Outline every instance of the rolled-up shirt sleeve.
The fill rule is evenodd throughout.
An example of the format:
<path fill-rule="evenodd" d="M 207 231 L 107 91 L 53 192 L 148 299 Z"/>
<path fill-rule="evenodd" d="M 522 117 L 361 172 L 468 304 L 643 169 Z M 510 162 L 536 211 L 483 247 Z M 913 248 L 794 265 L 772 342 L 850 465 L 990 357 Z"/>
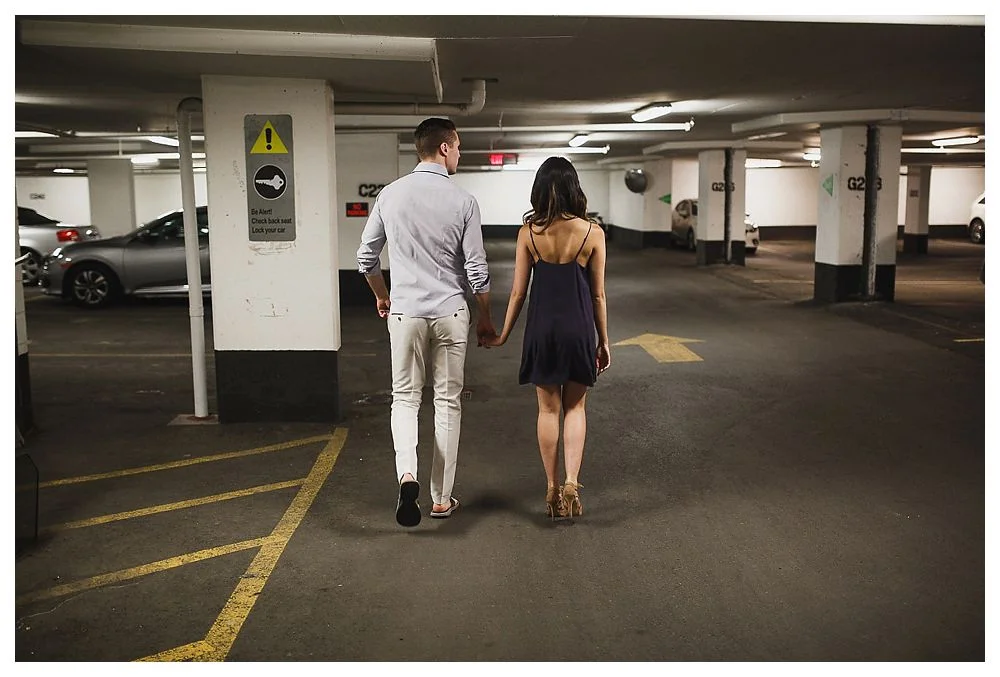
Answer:
<path fill-rule="evenodd" d="M 366 275 L 372 273 L 379 265 L 379 258 L 387 240 L 384 223 L 381 216 L 377 199 L 361 236 L 361 242 L 357 252 L 358 268 L 359 272 Z"/>
<path fill-rule="evenodd" d="M 466 211 L 466 220 L 462 243 L 464 255 L 464 265 L 467 278 L 473 292 L 477 294 L 490 292 L 490 277 L 483 240 L 480 209 L 477 201 L 472 197 Z"/>

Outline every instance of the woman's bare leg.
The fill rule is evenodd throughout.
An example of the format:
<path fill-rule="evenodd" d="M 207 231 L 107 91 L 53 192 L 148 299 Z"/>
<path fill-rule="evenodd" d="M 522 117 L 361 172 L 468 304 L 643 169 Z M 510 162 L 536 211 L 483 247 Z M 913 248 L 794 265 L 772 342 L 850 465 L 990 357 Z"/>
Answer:
<path fill-rule="evenodd" d="M 561 389 L 559 385 L 551 386 L 536 386 L 538 404 L 537 433 L 539 448 L 545 472 L 548 486 L 558 486 L 558 447 L 561 405 Z"/>
<path fill-rule="evenodd" d="M 570 381 L 565 384 L 562 389 L 562 405 L 564 413 L 563 437 L 566 477 L 567 482 L 578 483 L 578 476 L 581 468 L 586 436 L 586 420 L 585 403 L 587 391 L 587 387 L 581 384 Z"/>

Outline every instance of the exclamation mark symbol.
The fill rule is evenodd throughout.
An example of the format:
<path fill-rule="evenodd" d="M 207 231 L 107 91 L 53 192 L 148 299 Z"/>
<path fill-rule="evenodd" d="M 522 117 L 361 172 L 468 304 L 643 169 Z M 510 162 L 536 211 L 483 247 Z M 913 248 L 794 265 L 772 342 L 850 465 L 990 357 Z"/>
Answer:
<path fill-rule="evenodd" d="M 272 145 L 271 141 L 272 137 L 272 130 L 269 126 L 265 128 L 266 144 L 266 148 L 268 151 L 272 150 Z"/>

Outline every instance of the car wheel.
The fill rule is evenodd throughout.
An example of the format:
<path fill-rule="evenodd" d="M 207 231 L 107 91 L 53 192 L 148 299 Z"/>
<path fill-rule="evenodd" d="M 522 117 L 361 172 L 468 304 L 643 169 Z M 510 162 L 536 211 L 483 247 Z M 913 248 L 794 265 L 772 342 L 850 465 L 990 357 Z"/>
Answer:
<path fill-rule="evenodd" d="M 117 280 L 107 267 L 95 264 L 82 264 L 71 270 L 67 283 L 69 295 L 72 302 L 78 306 L 90 309 L 96 309 L 105 307 L 116 301 L 119 291 L 119 285 Z"/>
<path fill-rule="evenodd" d="M 29 249 L 22 249 L 22 254 L 25 254 L 29 257 L 21 264 L 22 270 L 22 283 L 26 286 L 33 286 L 37 285 L 39 281 L 42 263 L 42 257 L 36 252 Z"/>
<path fill-rule="evenodd" d="M 969 232 L 971 241 L 976 244 L 983 244 L 985 241 L 985 232 L 984 223 L 981 219 L 976 219 L 971 222 Z"/>
<path fill-rule="evenodd" d="M 688 249 L 692 251 L 696 251 L 696 243 L 694 234 L 693 229 L 689 229 L 687 233 L 686 240 L 686 244 Z"/>

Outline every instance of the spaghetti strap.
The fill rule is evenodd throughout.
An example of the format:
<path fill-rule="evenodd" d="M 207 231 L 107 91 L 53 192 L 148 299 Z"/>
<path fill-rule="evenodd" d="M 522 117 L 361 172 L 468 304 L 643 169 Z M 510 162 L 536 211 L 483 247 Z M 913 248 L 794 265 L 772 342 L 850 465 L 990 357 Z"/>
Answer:
<path fill-rule="evenodd" d="M 588 232 L 583 241 L 576 255 L 573 260 L 575 261 L 579 256 L 582 252 L 594 224 L 591 222 L 589 227 Z"/>
<path fill-rule="evenodd" d="M 533 237 L 533 233 L 532 229 L 530 225 L 528 225 L 530 238 L 531 238 L 531 244 L 535 254 L 537 261 L 543 261 Z"/>

